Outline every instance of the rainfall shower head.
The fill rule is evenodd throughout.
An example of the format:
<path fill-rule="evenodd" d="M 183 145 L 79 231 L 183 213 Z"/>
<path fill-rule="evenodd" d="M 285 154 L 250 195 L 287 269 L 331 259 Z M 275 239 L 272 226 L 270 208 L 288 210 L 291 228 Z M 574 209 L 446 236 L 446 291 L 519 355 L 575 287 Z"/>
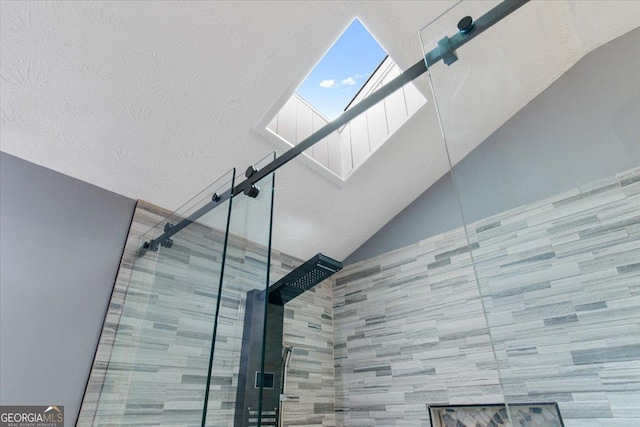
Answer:
<path fill-rule="evenodd" d="M 300 266 L 281 279 L 269 288 L 269 302 L 276 305 L 283 305 L 332 275 L 342 268 L 342 263 L 319 253 L 311 259 Z"/>

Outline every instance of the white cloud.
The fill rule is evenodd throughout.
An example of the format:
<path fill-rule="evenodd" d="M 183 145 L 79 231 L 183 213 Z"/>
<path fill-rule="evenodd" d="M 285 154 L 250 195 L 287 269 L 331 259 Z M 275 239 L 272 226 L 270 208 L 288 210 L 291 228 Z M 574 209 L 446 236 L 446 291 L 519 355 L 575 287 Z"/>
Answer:
<path fill-rule="evenodd" d="M 330 80 L 324 80 L 320 82 L 319 86 L 323 88 L 334 88 L 338 86 L 335 82 L 336 81 L 332 79 Z"/>
<path fill-rule="evenodd" d="M 344 79 L 340 82 L 344 85 L 352 86 L 356 84 L 356 80 L 352 77 L 348 77 Z"/>
<path fill-rule="evenodd" d="M 352 76 L 347 77 L 343 79 L 338 83 L 333 79 L 328 79 L 322 80 L 319 84 L 320 87 L 329 89 L 336 88 L 342 86 L 353 86 L 357 84 L 357 80 L 367 77 L 370 73 L 365 74 L 356 74 Z"/>

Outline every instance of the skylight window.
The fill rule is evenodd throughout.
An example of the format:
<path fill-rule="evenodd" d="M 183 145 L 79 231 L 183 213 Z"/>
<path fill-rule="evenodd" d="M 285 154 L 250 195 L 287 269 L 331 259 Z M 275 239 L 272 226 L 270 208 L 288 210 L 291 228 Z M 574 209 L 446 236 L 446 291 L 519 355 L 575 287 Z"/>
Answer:
<path fill-rule="evenodd" d="M 387 56 L 385 51 L 356 17 L 312 71 L 294 92 L 328 119 L 333 120 L 342 114 L 351 101 L 358 93 Z"/>
<path fill-rule="evenodd" d="M 265 115 L 256 128 L 257 132 L 284 150 L 290 149 L 324 127 L 348 109 L 362 101 L 403 72 L 400 68 L 378 43 L 356 17 L 320 60 L 317 65 L 293 93 L 288 91 L 282 98 L 289 97 L 282 103 L 276 103 Z M 322 139 L 307 150 L 298 158 L 340 186 L 411 118 L 427 101 L 421 92 L 412 83 L 408 83 Z"/>

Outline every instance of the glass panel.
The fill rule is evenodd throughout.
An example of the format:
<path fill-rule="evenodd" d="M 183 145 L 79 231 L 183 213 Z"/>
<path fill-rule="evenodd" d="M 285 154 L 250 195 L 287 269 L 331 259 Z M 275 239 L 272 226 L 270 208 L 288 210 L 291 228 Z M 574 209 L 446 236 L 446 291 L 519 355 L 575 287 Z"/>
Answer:
<path fill-rule="evenodd" d="M 640 52 L 640 30 L 597 40 L 600 47 L 589 52 L 575 31 L 560 23 L 575 23 L 577 14 L 591 13 L 589 33 L 600 38 L 609 21 L 591 10 L 596 2 L 530 2 L 457 51 L 459 60 L 448 67 L 441 62 L 432 66 L 429 73 L 456 185 L 506 401 L 513 426 L 640 426 L 640 290 L 640 132 L 637 125 L 640 87 L 638 55 L 630 62 L 630 52 Z M 456 33 L 456 22 L 466 15 L 477 18 L 494 4 L 486 2 L 463 2 L 421 33 L 426 52 L 443 36 Z"/>
<path fill-rule="evenodd" d="M 281 348 L 278 348 L 277 361 L 263 355 L 265 330 L 268 339 L 281 340 L 282 327 L 265 323 L 265 293 L 269 280 L 269 274 L 274 176 L 273 172 L 258 182 L 259 194 L 254 198 L 241 194 L 234 197 L 228 239 L 226 263 L 224 268 L 217 328 L 214 345 L 211 375 L 205 421 L 207 426 L 229 427 L 270 426 L 276 425 L 280 387 L 280 378 L 269 374 L 276 372 L 272 363 L 280 363 Z M 255 164 L 256 169 L 260 169 L 276 158 L 274 153 Z"/>
<path fill-rule="evenodd" d="M 475 280 L 463 225 L 449 173 L 449 166 L 433 106 L 423 95 L 430 89 L 424 76 L 386 98 L 346 125 L 354 142 L 357 129 L 361 129 L 366 141 L 382 150 L 369 159 L 376 165 L 365 167 L 352 177 L 356 188 L 375 188 L 375 195 L 370 198 L 371 210 L 342 210 L 329 224 L 337 230 L 345 217 L 369 219 L 377 207 L 384 206 L 391 220 L 379 229 L 367 241 L 364 231 L 360 237 L 365 243 L 344 261 L 344 269 L 332 277 L 336 286 L 317 285 L 288 304 L 292 312 L 285 322 L 285 343 L 293 348 L 286 384 L 288 400 L 284 402 L 284 421 L 296 425 L 314 425 L 328 407 L 334 413 L 336 425 L 353 426 L 429 425 L 428 404 L 471 403 L 477 394 L 500 395 L 496 366 L 490 362 L 491 349 L 488 331 Z M 331 381 L 331 357 L 335 367 L 335 400 L 323 393 L 325 384 Z M 372 184 L 376 179 L 357 177 L 359 173 L 372 178 L 372 167 L 377 176 L 390 177 L 384 185 Z M 326 350 L 330 327 L 335 327 L 334 343 Z M 416 116 L 406 121 L 396 114 L 408 112 Z M 387 74 L 380 83 L 386 83 L 400 72 Z M 353 149 L 353 165 L 358 165 L 357 152 Z M 323 202 L 329 205 L 343 202 L 328 199 Z M 434 196 L 438 203 L 423 203 Z M 316 248 L 330 256 L 329 248 Z M 390 140 L 382 148 L 380 138 Z M 326 423 L 331 424 L 331 418 L 325 416 Z"/>
<path fill-rule="evenodd" d="M 155 249 L 141 249 L 134 263 L 105 376 L 97 406 L 93 425 L 196 425 L 201 423 L 207 380 L 207 373 L 218 291 L 224 259 L 224 247 L 228 228 L 231 200 L 228 196 L 234 184 L 235 171 L 233 169 L 182 207 L 155 225 L 140 238 L 138 249 L 162 235 L 165 230 L 188 217 L 194 221 Z M 137 211 L 139 221 L 134 222 L 135 227 L 144 222 L 154 223 L 167 214 L 163 209 Z M 216 208 L 200 216 L 199 209 L 211 204 L 215 194 L 224 195 Z"/>

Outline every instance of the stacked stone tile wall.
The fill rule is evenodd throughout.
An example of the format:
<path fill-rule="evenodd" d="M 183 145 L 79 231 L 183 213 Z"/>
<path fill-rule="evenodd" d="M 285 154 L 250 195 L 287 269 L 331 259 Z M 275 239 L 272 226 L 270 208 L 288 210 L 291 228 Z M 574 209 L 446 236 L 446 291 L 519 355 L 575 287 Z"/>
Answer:
<path fill-rule="evenodd" d="M 505 401 L 500 386 L 497 367 L 463 229 L 458 229 L 411 246 L 347 267 L 337 276 L 334 291 L 334 307 L 336 342 L 336 408 L 338 425 L 353 426 L 429 426 L 429 417 L 426 404 L 469 404 Z"/>
<path fill-rule="evenodd" d="M 223 241 L 222 233 L 194 223 L 175 236 L 173 247 L 142 258 L 136 257 L 140 236 L 170 213 L 140 200 L 137 206 L 77 425 L 200 425 L 212 331 Z M 284 330 L 284 344 L 295 347 L 287 385 L 289 398 L 283 412 L 286 426 L 308 425 L 333 426 L 335 418 L 334 414 L 332 282 L 325 281 L 288 304 Z M 263 287 L 266 264 L 266 248 L 235 236 L 230 236 L 211 384 L 207 425 L 228 425 L 233 418 L 240 357 L 244 297 L 248 288 Z M 273 250 L 272 255 L 272 281 L 277 280 L 302 262 Z"/>
<path fill-rule="evenodd" d="M 640 167 L 625 173 L 468 225 L 469 241 L 461 228 L 348 267 L 337 276 L 334 297 L 336 344 L 336 409 L 339 425 L 358 426 L 429 425 L 425 404 L 483 404 L 489 402 L 526 402 L 557 401 L 567 427 L 628 427 L 640 425 Z M 470 262 L 473 254 L 477 279 Z M 487 325 L 481 304 L 486 307 Z"/>
<path fill-rule="evenodd" d="M 625 426 L 640 425 L 640 167 L 611 178 L 587 185 L 535 204 L 511 211 L 469 227 L 471 243 L 478 246 L 473 252 L 481 292 L 484 299 L 507 402 L 558 401 L 561 413 L 568 427 Z"/>
<path fill-rule="evenodd" d="M 335 286 L 329 280 L 289 303 L 285 313 L 285 344 L 293 347 L 283 414 L 286 426 L 426 426 L 430 423 L 427 405 L 455 405 L 557 401 L 567 427 L 628 427 L 640 424 L 640 167 L 618 175 L 466 226 L 468 235 L 460 228 L 346 268 L 335 277 Z M 158 260 L 138 261 L 132 278 L 139 236 L 169 212 L 139 201 L 79 419 L 78 425 L 109 424 L 178 425 L 198 424 L 201 415 L 203 375 L 208 359 L 215 292 L 211 292 L 222 245 L 220 234 L 203 226 L 188 227 L 172 249 L 160 251 Z M 244 286 L 261 275 L 266 263 L 265 248 L 233 236 L 227 259 L 230 277 L 222 303 L 219 355 L 224 354 L 214 365 L 210 410 L 227 418 L 233 411 L 241 334 L 238 322 Z M 301 261 L 275 251 L 272 255 L 272 282 L 293 269 Z M 149 299 L 161 310 L 146 310 Z M 144 384 L 131 394 L 130 383 Z M 120 346 L 113 347 L 117 330 Z"/>

